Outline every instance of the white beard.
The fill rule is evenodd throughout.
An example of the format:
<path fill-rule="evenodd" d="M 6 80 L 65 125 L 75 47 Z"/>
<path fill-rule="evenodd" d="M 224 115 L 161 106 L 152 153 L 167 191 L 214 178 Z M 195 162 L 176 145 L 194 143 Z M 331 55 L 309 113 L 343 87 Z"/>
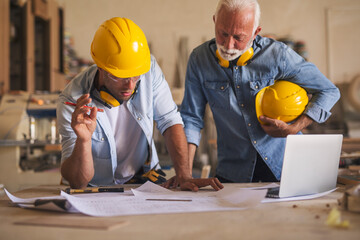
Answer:
<path fill-rule="evenodd" d="M 216 43 L 217 47 L 217 48 L 219 51 L 220 56 L 224 59 L 228 61 L 231 61 L 238 58 L 239 57 L 244 53 L 252 46 L 253 42 L 252 38 L 247 44 L 244 50 L 232 49 L 227 49 L 223 46 Z"/>

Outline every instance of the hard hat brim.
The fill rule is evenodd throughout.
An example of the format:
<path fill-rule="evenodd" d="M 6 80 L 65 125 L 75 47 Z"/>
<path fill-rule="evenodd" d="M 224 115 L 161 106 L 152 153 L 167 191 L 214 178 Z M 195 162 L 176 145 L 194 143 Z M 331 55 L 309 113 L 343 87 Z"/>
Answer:
<path fill-rule="evenodd" d="M 265 90 L 270 86 L 266 87 L 260 90 L 257 94 L 255 100 L 255 106 L 257 118 L 261 125 L 262 124 L 266 124 L 262 122 L 259 117 L 263 115 L 262 104 L 263 97 Z"/>

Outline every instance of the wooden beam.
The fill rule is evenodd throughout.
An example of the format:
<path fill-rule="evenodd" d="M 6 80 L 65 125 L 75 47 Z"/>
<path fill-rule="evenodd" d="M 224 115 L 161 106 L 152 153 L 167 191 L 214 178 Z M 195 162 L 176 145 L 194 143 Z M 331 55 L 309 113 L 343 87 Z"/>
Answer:
<path fill-rule="evenodd" d="M 9 0 L 1 0 L 0 3 L 0 33 L 1 31 L 0 38 L 0 96 L 1 96 L 6 92 L 9 90 L 9 81 L 10 67 L 9 63 L 10 57 L 9 53 L 10 54 L 9 50 L 10 46 L 10 10 L 10 4 Z"/>

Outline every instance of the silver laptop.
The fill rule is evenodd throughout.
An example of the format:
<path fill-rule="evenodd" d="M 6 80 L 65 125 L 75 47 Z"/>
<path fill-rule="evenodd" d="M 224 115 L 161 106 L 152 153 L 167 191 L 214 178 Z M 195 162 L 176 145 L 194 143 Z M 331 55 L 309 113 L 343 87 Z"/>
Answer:
<path fill-rule="evenodd" d="M 335 188 L 337 179 L 340 158 L 343 136 L 340 134 L 308 134 L 304 135 L 288 135 L 286 141 L 280 186 L 278 194 L 269 190 L 268 197 L 279 197 L 281 198 L 307 195 L 324 192 Z"/>

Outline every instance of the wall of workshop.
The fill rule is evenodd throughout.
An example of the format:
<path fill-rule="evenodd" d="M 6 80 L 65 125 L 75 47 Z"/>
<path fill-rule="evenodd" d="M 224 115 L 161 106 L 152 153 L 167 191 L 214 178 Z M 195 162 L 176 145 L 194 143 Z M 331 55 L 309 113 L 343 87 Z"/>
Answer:
<path fill-rule="evenodd" d="M 92 0 L 57 0 L 65 8 L 65 28 L 72 34 L 74 41 L 74 47 L 80 57 L 87 59 L 91 59 L 89 50 L 93 35 L 102 21 L 115 16 L 129 17 L 143 29 L 151 45 L 152 52 L 160 63 L 169 84 L 173 86 L 178 54 L 178 46 L 180 37 L 188 37 L 188 45 L 189 51 L 204 41 L 214 36 L 214 26 L 212 18 L 218 0 L 108 0 L 104 1 Z M 308 60 L 316 64 L 323 73 L 328 76 L 332 74 L 329 68 L 330 64 L 329 59 L 331 49 L 329 47 L 329 28 L 328 24 L 329 10 L 336 9 L 347 9 L 360 11 L 360 0 L 259 0 L 262 12 L 261 24 L 262 28 L 262 34 L 274 34 L 279 37 L 287 36 L 297 40 L 304 40 L 309 56 Z M 344 38 L 332 47 L 352 46 L 356 39 Z M 333 82 L 349 81 L 351 76 L 345 76 L 339 75 Z M 355 32 L 355 37 L 360 38 L 359 34 Z M 358 24 L 352 28 L 359 28 Z M 344 62 L 349 58 L 344 57 Z M 356 51 L 360 51 L 358 46 Z M 355 58 L 355 62 L 360 53 Z M 347 54 L 351 55 L 351 51 Z"/>

